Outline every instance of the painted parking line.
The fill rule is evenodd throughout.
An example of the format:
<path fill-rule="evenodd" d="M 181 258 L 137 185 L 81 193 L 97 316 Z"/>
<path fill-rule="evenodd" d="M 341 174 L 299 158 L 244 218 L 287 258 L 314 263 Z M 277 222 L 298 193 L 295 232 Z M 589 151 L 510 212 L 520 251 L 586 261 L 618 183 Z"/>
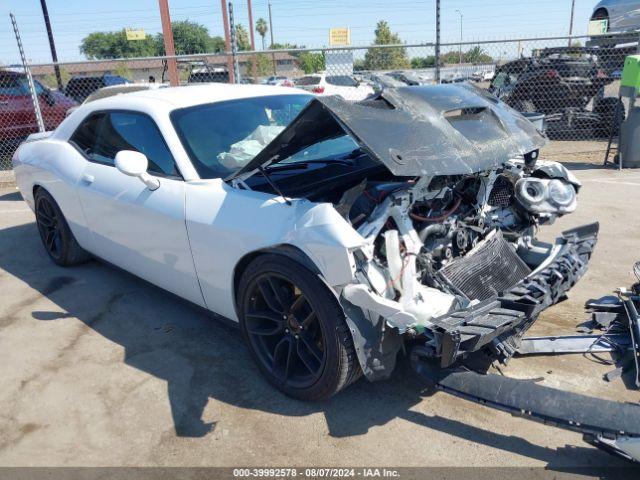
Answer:
<path fill-rule="evenodd" d="M 32 211 L 28 208 L 24 208 L 22 209 L 10 209 L 8 210 L 0 209 L 0 213 L 4 214 L 5 213 L 23 213 L 30 212 Z"/>
<path fill-rule="evenodd" d="M 602 179 L 604 180 L 591 180 L 591 182 L 597 183 L 610 184 L 617 185 L 636 186 L 640 186 L 640 182 L 636 182 L 618 181 L 614 179 L 610 179 L 606 180 Z"/>

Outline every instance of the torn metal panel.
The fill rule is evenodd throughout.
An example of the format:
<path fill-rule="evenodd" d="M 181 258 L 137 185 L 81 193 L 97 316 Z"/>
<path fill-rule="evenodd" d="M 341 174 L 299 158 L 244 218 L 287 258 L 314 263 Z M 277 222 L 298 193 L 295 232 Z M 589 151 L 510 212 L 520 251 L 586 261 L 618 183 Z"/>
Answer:
<path fill-rule="evenodd" d="M 377 97 L 357 103 L 349 103 L 338 97 L 318 97 L 311 101 L 290 125 L 250 162 L 232 176 L 241 176 L 272 163 L 283 160 L 306 147 L 324 140 L 347 134 L 351 135 L 371 156 L 385 165 L 396 176 L 448 175 L 470 174 L 498 167 L 508 159 L 521 156 L 545 146 L 546 140 L 527 119 L 498 100 L 480 93 L 473 87 L 466 85 L 411 86 L 386 90 Z"/>

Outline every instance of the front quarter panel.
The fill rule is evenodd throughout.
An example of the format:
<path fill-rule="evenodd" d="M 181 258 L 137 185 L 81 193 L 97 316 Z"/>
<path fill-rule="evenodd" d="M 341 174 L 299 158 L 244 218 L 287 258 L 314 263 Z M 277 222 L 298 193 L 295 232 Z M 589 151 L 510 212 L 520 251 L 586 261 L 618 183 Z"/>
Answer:
<path fill-rule="evenodd" d="M 254 252 L 284 245 L 296 247 L 309 257 L 321 273 L 328 284 L 332 286 L 342 285 L 351 281 L 354 267 L 350 250 L 362 245 L 364 241 L 336 211 L 330 204 L 315 204 L 306 200 L 293 200 L 289 206 L 279 197 L 259 192 L 235 189 L 218 179 L 187 183 L 186 206 L 187 228 L 199 280 L 207 306 L 210 310 L 236 320 L 233 280 L 236 267 L 245 256 Z"/>

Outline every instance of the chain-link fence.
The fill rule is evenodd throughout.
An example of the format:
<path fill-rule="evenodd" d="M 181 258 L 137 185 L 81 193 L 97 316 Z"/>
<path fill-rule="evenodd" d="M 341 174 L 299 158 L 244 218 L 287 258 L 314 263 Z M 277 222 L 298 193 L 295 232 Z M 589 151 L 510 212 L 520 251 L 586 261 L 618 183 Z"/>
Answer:
<path fill-rule="evenodd" d="M 38 64 L 29 66 L 35 83 L 31 91 L 24 67 L 0 67 L 0 169 L 10 169 L 11 156 L 21 141 L 39 129 L 33 100 L 39 105 L 45 130 L 53 130 L 79 104 L 113 94 L 168 86 L 169 68 L 177 67 L 179 83 L 184 85 L 208 82 L 260 83 L 302 88 L 316 95 L 338 95 L 350 101 L 358 101 L 387 88 L 425 84 L 470 82 L 500 98 L 514 108 L 540 120 L 544 118 L 547 134 L 551 140 L 572 141 L 572 152 L 589 151 L 604 152 L 609 134 L 616 133 L 626 107 L 617 96 L 625 56 L 636 52 L 637 46 L 629 43 L 628 35 L 622 44 L 612 36 L 598 46 L 586 47 L 590 40 L 586 37 L 526 39 L 441 45 L 438 66 L 433 44 L 283 50 L 238 53 L 236 77 L 232 55 L 218 54 L 58 63 L 59 77 L 52 64 Z"/>

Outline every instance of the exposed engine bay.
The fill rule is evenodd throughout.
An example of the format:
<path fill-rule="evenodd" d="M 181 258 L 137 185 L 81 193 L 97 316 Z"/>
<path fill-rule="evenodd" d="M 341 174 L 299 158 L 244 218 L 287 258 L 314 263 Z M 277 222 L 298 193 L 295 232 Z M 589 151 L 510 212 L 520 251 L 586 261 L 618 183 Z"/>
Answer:
<path fill-rule="evenodd" d="M 519 339 L 544 309 L 560 300 L 585 272 L 598 233 L 597 223 L 566 232 L 552 245 L 535 239 L 537 228 L 575 210 L 580 182 L 559 163 L 539 161 L 537 154 L 546 141 L 531 123 L 503 103 L 468 85 L 385 90 L 379 97 L 352 104 L 328 96 L 313 100 L 271 143 L 230 178 L 236 187 L 271 192 L 287 197 L 331 204 L 361 237 L 363 245 L 350 251 L 352 283 L 332 286 L 344 310 L 354 338 L 361 367 L 369 381 L 388 377 L 394 368 L 396 354 L 402 347 L 420 345 L 424 355 L 439 360 L 443 368 L 459 362 L 507 361 L 516 350 Z"/>
<path fill-rule="evenodd" d="M 541 163 L 538 167 L 522 159 L 506 162 L 503 168 L 471 175 L 424 177 L 404 182 L 385 182 L 363 183 L 346 192 L 336 208 L 341 211 L 350 197 L 355 197 L 347 215 L 354 228 L 367 240 L 368 247 L 354 253 L 358 267 L 356 275 L 358 283 L 345 286 L 342 295 L 349 303 L 369 312 L 383 316 L 388 324 L 404 334 L 429 336 L 438 326 L 432 321 L 457 311 L 467 309 L 499 295 L 525 279 L 548 259 L 552 246 L 534 240 L 536 228 L 576 209 L 576 194 L 581 184 L 559 164 Z M 434 356 L 441 355 L 440 342 L 434 337 L 432 343 Z M 357 198 L 353 191 L 361 191 Z"/>

